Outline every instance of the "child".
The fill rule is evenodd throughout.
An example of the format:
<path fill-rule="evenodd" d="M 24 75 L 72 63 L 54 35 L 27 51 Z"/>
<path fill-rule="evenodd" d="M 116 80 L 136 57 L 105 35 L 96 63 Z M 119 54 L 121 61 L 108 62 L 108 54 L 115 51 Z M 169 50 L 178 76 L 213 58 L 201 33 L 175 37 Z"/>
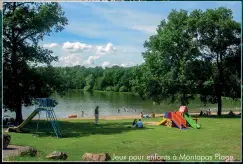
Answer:
<path fill-rule="evenodd" d="M 141 114 L 141 118 L 144 118 L 143 113 L 142 111 Z"/>
<path fill-rule="evenodd" d="M 133 126 L 139 128 L 143 128 L 143 124 L 141 120 L 140 118 L 139 121 Z"/>

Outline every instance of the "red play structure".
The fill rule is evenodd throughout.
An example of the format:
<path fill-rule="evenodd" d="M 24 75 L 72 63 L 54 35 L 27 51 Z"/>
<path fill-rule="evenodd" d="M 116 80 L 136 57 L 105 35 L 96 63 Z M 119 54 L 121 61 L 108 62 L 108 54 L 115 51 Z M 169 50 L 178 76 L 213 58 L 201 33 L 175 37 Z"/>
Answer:
<path fill-rule="evenodd" d="M 188 127 L 192 127 L 198 129 L 201 127 L 199 126 L 201 125 L 197 124 L 197 120 L 196 118 L 192 118 L 188 113 L 188 108 L 185 106 L 181 106 L 177 112 L 166 112 L 162 121 L 157 124 L 160 125 L 166 125 L 170 127 L 178 127 L 180 129 L 186 129 Z"/>

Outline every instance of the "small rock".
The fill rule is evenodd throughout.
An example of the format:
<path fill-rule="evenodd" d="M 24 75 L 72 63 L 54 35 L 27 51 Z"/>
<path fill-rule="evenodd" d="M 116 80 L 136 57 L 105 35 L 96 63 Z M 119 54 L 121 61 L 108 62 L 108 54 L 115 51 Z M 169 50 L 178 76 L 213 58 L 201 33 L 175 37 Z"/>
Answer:
<path fill-rule="evenodd" d="M 67 154 L 63 152 L 59 152 L 55 151 L 53 152 L 47 156 L 46 157 L 46 158 L 51 159 L 58 160 L 59 159 L 66 160 L 68 156 L 67 155 Z"/>
<path fill-rule="evenodd" d="M 11 138 L 11 136 L 5 133 L 3 135 L 3 149 L 6 149 L 8 146 L 10 142 Z"/>
<path fill-rule="evenodd" d="M 29 146 L 28 146 L 24 148 L 19 150 L 18 154 L 21 156 L 32 156 L 32 157 L 37 155 L 37 150 L 36 149 Z"/>
<path fill-rule="evenodd" d="M 111 159 L 110 155 L 107 153 L 94 154 L 92 153 L 85 153 L 82 157 L 83 160 L 86 161 L 107 161 Z"/>

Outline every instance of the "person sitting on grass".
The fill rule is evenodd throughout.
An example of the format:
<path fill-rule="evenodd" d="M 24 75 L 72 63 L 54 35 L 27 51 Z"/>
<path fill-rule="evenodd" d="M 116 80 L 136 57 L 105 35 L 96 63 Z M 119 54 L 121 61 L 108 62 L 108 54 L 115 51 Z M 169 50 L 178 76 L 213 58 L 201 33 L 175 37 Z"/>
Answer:
<path fill-rule="evenodd" d="M 134 119 L 132 126 L 135 126 L 137 122 L 137 119 Z"/>
<path fill-rule="evenodd" d="M 233 116 L 236 114 L 231 110 L 230 111 L 228 115 Z"/>
<path fill-rule="evenodd" d="M 139 121 L 133 126 L 139 128 L 143 128 L 143 124 L 141 120 L 140 118 Z"/>

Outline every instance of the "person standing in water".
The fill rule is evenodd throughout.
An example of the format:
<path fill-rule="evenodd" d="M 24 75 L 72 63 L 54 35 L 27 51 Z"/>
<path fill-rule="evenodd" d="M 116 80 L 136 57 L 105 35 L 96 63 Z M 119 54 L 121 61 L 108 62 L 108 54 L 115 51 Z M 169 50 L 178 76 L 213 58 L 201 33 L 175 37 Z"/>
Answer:
<path fill-rule="evenodd" d="M 120 113 L 120 109 L 118 109 L 118 113 Z"/>
<path fill-rule="evenodd" d="M 99 109 L 98 111 L 99 107 L 100 106 L 96 106 L 94 113 L 95 117 L 95 124 L 97 125 L 98 124 L 99 114 Z"/>
<path fill-rule="evenodd" d="M 82 111 L 82 115 L 81 113 L 82 117 L 84 117 L 84 114 L 87 115 L 86 113 L 83 112 L 85 111 Z"/>

